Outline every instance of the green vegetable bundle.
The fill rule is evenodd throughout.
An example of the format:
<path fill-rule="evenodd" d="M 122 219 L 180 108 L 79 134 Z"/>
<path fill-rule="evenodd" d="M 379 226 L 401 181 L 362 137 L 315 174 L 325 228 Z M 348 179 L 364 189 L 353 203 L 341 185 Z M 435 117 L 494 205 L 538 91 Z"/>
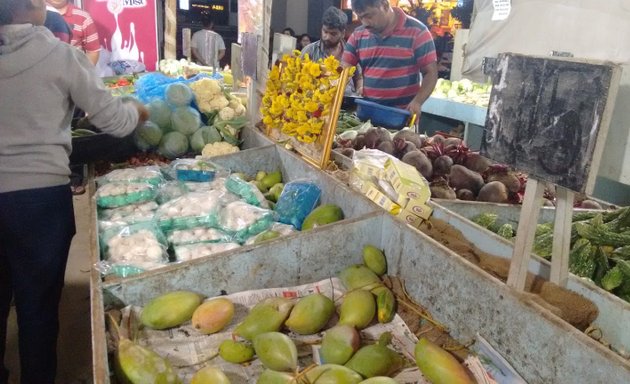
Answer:
<path fill-rule="evenodd" d="M 630 302 L 630 207 L 625 207 L 613 211 L 576 213 L 573 217 L 571 240 L 571 247 L 569 255 L 569 269 L 571 273 L 592 280 L 595 284 L 625 300 Z M 552 254 L 553 234 L 553 223 L 545 223 L 537 226 L 533 250 L 537 255 L 550 260 Z M 497 215 L 485 213 L 475 217 L 471 220 L 479 225 L 510 239 L 508 224 L 501 226 L 497 224 Z"/>

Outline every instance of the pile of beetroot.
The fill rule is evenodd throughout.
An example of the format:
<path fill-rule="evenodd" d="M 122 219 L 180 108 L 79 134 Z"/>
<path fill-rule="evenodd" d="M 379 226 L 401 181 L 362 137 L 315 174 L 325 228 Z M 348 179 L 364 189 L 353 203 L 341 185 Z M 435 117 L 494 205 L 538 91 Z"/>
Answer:
<path fill-rule="evenodd" d="M 365 132 L 349 140 L 337 139 L 337 145 L 342 154 L 351 157 L 354 150 L 365 148 L 377 149 L 392 155 L 413 166 L 429 181 L 432 198 L 447 199 L 456 199 L 500 203 L 521 203 L 525 189 L 527 176 L 504 165 L 496 164 L 475 152 L 470 150 L 462 139 L 453 137 L 446 137 L 439 134 L 429 137 L 407 130 L 401 130 L 392 136 L 385 128 L 372 128 Z"/>

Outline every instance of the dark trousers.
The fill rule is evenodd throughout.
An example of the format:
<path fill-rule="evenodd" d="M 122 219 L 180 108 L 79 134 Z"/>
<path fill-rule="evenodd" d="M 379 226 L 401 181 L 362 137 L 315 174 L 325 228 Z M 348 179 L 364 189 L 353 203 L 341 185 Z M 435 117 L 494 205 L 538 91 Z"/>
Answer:
<path fill-rule="evenodd" d="M 64 278 L 69 249 L 75 230 L 72 195 L 69 185 L 0 193 L 0 384 L 5 384 L 8 379 L 8 372 L 4 364 L 8 315 L 12 296 L 14 299 L 17 316 L 21 377 L 20 384 L 53 384 L 55 380 L 57 360 L 56 349 L 59 325 L 58 309 Z"/>

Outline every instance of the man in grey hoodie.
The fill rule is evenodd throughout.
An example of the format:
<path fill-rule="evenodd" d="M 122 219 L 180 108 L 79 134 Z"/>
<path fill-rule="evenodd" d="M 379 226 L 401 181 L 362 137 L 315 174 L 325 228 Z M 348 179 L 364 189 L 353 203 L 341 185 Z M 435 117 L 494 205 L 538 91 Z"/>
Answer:
<path fill-rule="evenodd" d="M 70 123 L 75 105 L 86 111 L 95 126 L 112 135 L 121 137 L 132 133 L 136 126 L 148 118 L 148 112 L 140 103 L 123 101 L 111 96 L 84 53 L 60 41 L 43 25 L 46 13 L 45 0 L 0 0 L 0 384 L 8 383 L 8 372 L 4 365 L 5 340 L 10 301 L 14 299 L 18 322 L 21 383 L 54 384 L 56 372 L 56 345 L 59 325 L 58 309 L 70 244 L 75 231 L 72 197 L 69 184 L 69 155 L 71 151 Z"/>

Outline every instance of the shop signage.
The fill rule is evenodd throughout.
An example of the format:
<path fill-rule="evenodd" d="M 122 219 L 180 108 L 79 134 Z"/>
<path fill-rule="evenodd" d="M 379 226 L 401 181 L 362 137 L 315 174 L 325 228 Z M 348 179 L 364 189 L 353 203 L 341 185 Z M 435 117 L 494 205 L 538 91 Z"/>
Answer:
<path fill-rule="evenodd" d="M 122 60 L 142 63 L 148 71 L 155 71 L 159 57 L 159 50 L 157 36 L 157 17 L 155 0 L 83 0 L 83 7 L 93 18 L 97 26 L 101 48 L 98 69 L 101 75 L 111 75 L 111 69 L 108 65 L 109 63 Z"/>

